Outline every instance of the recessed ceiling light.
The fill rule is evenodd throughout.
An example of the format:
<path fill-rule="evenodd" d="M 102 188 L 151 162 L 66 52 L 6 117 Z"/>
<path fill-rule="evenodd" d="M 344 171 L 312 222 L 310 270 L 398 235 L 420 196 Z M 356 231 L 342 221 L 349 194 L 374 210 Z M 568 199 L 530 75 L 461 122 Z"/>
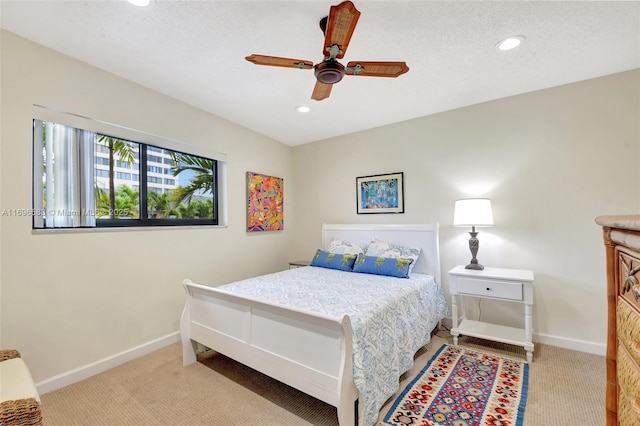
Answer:
<path fill-rule="evenodd" d="M 150 0 L 126 0 L 130 3 L 134 5 L 142 7 L 147 6 L 150 4 Z"/>
<path fill-rule="evenodd" d="M 305 113 L 310 112 L 311 108 L 308 106 L 304 105 L 296 107 L 296 110 L 301 113 Z"/>
<path fill-rule="evenodd" d="M 496 45 L 497 49 L 505 51 L 513 49 L 517 47 L 523 43 L 527 38 L 521 35 L 512 36 L 502 40 Z"/>

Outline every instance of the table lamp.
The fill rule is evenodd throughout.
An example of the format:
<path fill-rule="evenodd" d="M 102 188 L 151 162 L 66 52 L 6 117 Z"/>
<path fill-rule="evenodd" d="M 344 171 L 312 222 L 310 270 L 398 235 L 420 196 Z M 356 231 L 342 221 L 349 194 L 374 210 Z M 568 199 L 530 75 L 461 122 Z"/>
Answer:
<path fill-rule="evenodd" d="M 484 266 L 478 263 L 476 257 L 479 246 L 479 242 L 475 228 L 476 226 L 481 227 L 493 226 L 493 218 L 491 204 L 491 200 L 484 198 L 473 198 L 469 199 L 464 199 L 456 200 L 454 210 L 454 218 L 453 225 L 457 227 L 473 227 L 470 233 L 469 246 L 472 256 L 470 263 L 464 269 L 484 270 Z"/>

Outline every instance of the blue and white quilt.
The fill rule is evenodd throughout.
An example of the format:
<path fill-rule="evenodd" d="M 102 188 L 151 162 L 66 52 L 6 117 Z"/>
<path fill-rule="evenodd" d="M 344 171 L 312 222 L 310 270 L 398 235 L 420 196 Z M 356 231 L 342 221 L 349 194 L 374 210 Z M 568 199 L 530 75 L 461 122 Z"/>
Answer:
<path fill-rule="evenodd" d="M 353 373 L 355 385 L 360 392 L 359 407 L 359 423 L 363 426 L 376 424 L 381 405 L 399 389 L 399 376 L 412 367 L 415 352 L 431 340 L 431 332 L 437 323 L 448 314 L 448 306 L 442 291 L 430 275 L 414 273 L 408 278 L 400 278 L 334 270 L 309 266 L 247 279 L 219 287 L 221 290 L 255 299 L 338 317 L 348 314 L 351 319 L 353 334 Z"/>

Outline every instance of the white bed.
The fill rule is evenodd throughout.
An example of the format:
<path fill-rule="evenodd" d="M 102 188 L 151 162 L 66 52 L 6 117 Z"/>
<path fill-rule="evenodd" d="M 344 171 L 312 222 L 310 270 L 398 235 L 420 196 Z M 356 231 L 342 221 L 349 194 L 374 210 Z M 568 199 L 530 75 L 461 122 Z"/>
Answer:
<path fill-rule="evenodd" d="M 185 279 L 184 284 L 187 296 L 180 327 L 183 346 L 183 364 L 187 365 L 196 361 L 196 343 L 201 344 L 336 407 L 340 425 L 354 425 L 357 421 L 356 401 L 362 396 L 354 381 L 354 348 L 352 320 L 360 321 L 360 317 L 352 318 L 347 314 L 326 313 L 310 309 L 293 307 L 278 299 L 269 300 L 250 294 L 233 294 L 229 289 L 200 285 Z M 439 286 L 441 278 L 437 224 L 417 225 L 325 225 L 322 230 L 323 250 L 335 239 L 366 244 L 376 239 L 390 243 L 421 248 L 420 256 L 413 266 L 412 276 L 431 275 Z M 319 273 L 321 268 L 310 267 L 308 272 L 294 270 L 274 274 L 281 280 L 305 277 L 310 272 Z M 360 424 L 371 424 L 371 412 L 362 412 L 360 406 Z M 331 271 L 335 273 L 365 276 L 368 274 Z M 362 373 L 356 368 L 357 375 L 361 388 Z M 431 336 L 420 336 L 424 345 Z"/>

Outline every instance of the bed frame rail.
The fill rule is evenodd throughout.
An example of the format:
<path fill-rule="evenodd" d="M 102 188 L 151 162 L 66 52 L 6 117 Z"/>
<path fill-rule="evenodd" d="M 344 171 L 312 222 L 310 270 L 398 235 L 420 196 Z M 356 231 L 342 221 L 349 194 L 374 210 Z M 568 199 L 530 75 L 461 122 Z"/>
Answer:
<path fill-rule="evenodd" d="M 196 342 L 201 344 L 312 396 L 336 407 L 340 425 L 354 425 L 356 421 L 355 403 L 359 395 L 353 381 L 352 356 L 353 349 L 351 324 L 348 315 L 337 318 L 268 303 L 224 292 L 214 287 L 199 285 L 186 278 L 183 284 L 188 295 L 181 320 L 180 329 L 183 351 L 183 366 L 196 362 Z"/>

